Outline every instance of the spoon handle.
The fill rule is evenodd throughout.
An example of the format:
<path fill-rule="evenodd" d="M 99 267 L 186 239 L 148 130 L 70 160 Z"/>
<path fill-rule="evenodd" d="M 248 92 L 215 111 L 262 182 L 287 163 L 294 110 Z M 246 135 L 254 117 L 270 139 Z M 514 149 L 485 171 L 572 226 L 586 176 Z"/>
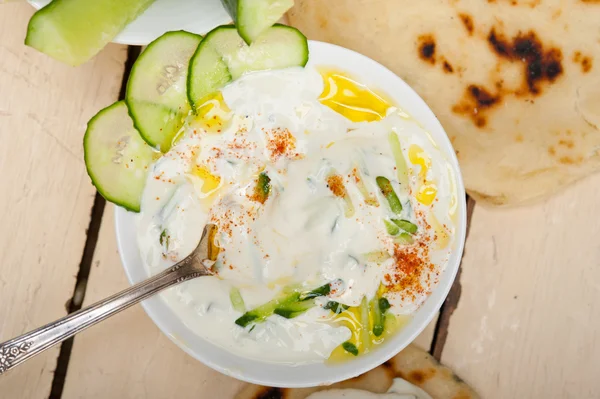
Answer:
<path fill-rule="evenodd" d="M 120 292 L 87 307 L 46 325 L 0 344 L 0 375 L 33 356 L 71 337 L 81 331 L 119 312 L 168 287 L 193 278 L 210 274 L 207 270 L 202 270 L 194 267 L 192 256 L 188 256 L 180 262 L 166 270 Z"/>

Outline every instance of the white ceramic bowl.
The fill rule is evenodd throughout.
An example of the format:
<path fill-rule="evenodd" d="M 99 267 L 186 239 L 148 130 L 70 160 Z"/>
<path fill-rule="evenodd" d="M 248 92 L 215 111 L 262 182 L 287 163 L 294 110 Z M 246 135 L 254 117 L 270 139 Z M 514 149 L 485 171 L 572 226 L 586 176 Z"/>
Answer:
<path fill-rule="evenodd" d="M 262 362 L 237 356 L 201 338 L 188 329 L 167 306 L 159 296 L 147 300 L 142 304 L 150 317 L 168 337 L 190 355 L 216 370 L 241 380 L 269 386 L 286 387 L 305 387 L 332 383 L 359 375 L 383 363 L 407 346 L 428 324 L 440 308 L 450 289 L 458 269 L 463 250 L 466 228 L 466 206 L 463 183 L 455 153 L 440 123 L 422 99 L 403 81 L 393 73 L 378 63 L 362 55 L 347 49 L 326 43 L 311 41 L 309 45 L 310 53 L 309 65 L 330 66 L 346 71 L 370 87 L 381 89 L 397 104 L 419 122 L 433 137 L 449 161 L 455 173 L 458 193 L 458 219 L 454 249 L 445 270 L 441 275 L 439 283 L 405 328 L 375 351 L 358 357 L 352 361 L 338 365 L 315 364 L 295 366 Z M 116 230 L 119 250 L 126 273 L 131 283 L 136 283 L 148 277 L 148 273 L 142 263 L 137 245 L 134 215 L 118 207 L 116 213 Z"/>
<path fill-rule="evenodd" d="M 146 45 L 167 31 L 184 30 L 199 34 L 205 34 L 217 26 L 231 22 L 231 19 L 222 5 L 220 0 L 155 0 L 143 14 L 129 24 L 113 41 L 117 43 L 133 45 Z M 48 4 L 51 0 L 28 0 L 34 7 L 38 9 Z"/>

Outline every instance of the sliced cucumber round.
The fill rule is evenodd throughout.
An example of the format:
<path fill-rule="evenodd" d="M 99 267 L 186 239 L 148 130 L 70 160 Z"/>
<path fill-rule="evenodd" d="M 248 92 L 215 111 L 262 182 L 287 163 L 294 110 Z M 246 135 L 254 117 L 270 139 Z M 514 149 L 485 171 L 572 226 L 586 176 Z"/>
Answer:
<path fill-rule="evenodd" d="M 223 5 L 233 20 L 241 37 L 249 44 L 253 42 L 265 31 L 279 20 L 294 4 L 294 0 L 264 0 L 260 1 L 252 0 L 222 0 Z"/>
<path fill-rule="evenodd" d="M 25 44 L 34 48 L 60 61 L 72 66 L 80 65 L 94 56 L 120 32 L 128 24 L 141 14 L 155 0 L 96 0 L 92 1 L 70 0 L 54 0 L 33 15 L 29 22 Z"/>
<path fill-rule="evenodd" d="M 181 127 L 190 110 L 187 100 L 187 93 L 186 86 L 189 61 L 202 39 L 201 36 L 184 31 L 175 31 L 166 33 L 151 43 L 135 62 L 128 81 L 125 99 L 135 126 L 148 144 L 165 152 L 170 148 L 173 138 Z"/>
<path fill-rule="evenodd" d="M 238 78 L 246 72 L 306 65 L 308 58 L 308 45 L 306 37 L 297 29 L 287 26 L 276 24 L 267 30 L 255 41 L 249 47 L 239 35 L 234 26 L 220 26 L 209 32 L 201 43 L 190 61 L 187 86 L 188 92 L 188 99 L 193 108 L 201 104 L 200 100 L 223 87 L 228 83 Z"/>
<path fill-rule="evenodd" d="M 89 122 L 84 138 L 84 158 L 88 174 L 100 194 L 107 200 L 134 212 L 139 212 L 142 195 L 146 180 L 148 169 L 158 153 L 151 148 L 140 136 L 138 132 L 134 127 L 125 102 L 119 101 L 97 113 Z"/>

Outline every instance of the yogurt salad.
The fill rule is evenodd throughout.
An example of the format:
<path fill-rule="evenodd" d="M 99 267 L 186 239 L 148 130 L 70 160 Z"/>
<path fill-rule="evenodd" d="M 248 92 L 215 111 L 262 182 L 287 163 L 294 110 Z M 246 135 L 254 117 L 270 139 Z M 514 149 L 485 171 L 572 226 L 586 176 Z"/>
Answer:
<path fill-rule="evenodd" d="M 459 207 L 456 170 L 423 127 L 376 87 L 368 87 L 344 71 L 317 64 L 320 55 L 307 67 L 309 43 L 297 29 L 273 24 L 249 44 L 232 26 L 220 26 L 203 37 L 182 31 L 169 32 L 150 44 L 133 66 L 124 100 L 103 109 L 89 122 L 84 141 L 86 166 L 93 183 L 105 198 L 137 214 L 135 234 L 143 263 L 149 274 L 157 273 L 188 256 L 196 247 L 207 223 L 218 227 L 212 243 L 219 250 L 212 276 L 188 281 L 161 294 L 171 311 L 196 335 L 242 358 L 297 365 L 351 360 L 373 351 L 405 326 L 434 289 L 455 250 L 460 245 Z"/>
<path fill-rule="evenodd" d="M 137 236 L 142 259 L 152 275 L 185 258 L 198 244 L 205 224 L 214 223 L 219 229 L 214 244 L 220 249 L 213 276 L 186 282 L 162 294 L 169 307 L 197 335 L 242 357 L 288 363 L 343 361 L 374 350 L 405 324 L 434 288 L 453 248 L 457 200 L 455 180 L 451 167 L 430 136 L 412 118 L 381 95 L 339 70 L 292 67 L 247 74 L 206 98 L 173 139 L 172 147 L 150 166 L 138 216 Z"/>

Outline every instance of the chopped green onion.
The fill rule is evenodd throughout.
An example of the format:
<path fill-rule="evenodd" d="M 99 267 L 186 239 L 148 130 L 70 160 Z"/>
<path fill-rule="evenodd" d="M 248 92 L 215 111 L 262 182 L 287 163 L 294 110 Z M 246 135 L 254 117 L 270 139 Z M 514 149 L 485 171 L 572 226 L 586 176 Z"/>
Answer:
<path fill-rule="evenodd" d="M 293 291 L 288 294 L 289 290 L 283 290 L 284 296 L 272 300 L 245 313 L 234 322 L 238 325 L 244 327 L 253 322 L 261 322 L 265 320 L 271 315 L 276 314 L 288 318 L 292 318 L 297 316 L 315 306 L 314 298 L 321 296 L 327 295 L 331 289 L 328 283 L 311 291 L 304 293 Z"/>
<path fill-rule="evenodd" d="M 386 228 L 387 233 L 393 236 L 395 236 L 399 234 L 400 232 L 400 228 L 395 224 L 389 221 L 384 219 L 384 223 Z"/>
<path fill-rule="evenodd" d="M 406 245 L 413 244 L 414 240 L 412 236 L 408 233 L 402 233 L 400 234 L 394 238 L 394 242 L 395 242 L 402 245 Z"/>
<path fill-rule="evenodd" d="M 378 337 L 383 333 L 384 329 L 384 320 L 383 313 L 380 306 L 379 307 L 379 302 L 375 296 L 371 301 L 370 305 L 373 322 L 373 334 Z"/>
<path fill-rule="evenodd" d="M 381 192 L 388 202 L 389 206 L 393 213 L 398 214 L 402 213 L 402 205 L 391 184 L 389 180 L 382 176 L 378 176 L 376 179 L 377 184 L 380 188 Z"/>
<path fill-rule="evenodd" d="M 283 297 L 274 299 L 252 310 L 248 311 L 235 321 L 235 323 L 243 327 L 247 325 L 251 322 L 261 322 L 265 320 L 274 313 L 275 309 L 284 307 L 287 305 L 298 301 L 300 295 L 297 291 Z"/>
<path fill-rule="evenodd" d="M 408 170 L 407 166 L 406 161 L 403 155 L 401 145 L 398 137 L 395 132 L 390 132 L 388 136 L 388 140 L 391 147 L 392 151 L 396 164 L 396 168 L 398 181 L 403 189 L 408 190 Z"/>
<path fill-rule="evenodd" d="M 378 337 L 382 335 L 384 331 L 385 327 L 385 314 L 387 310 L 391 307 L 388 300 L 384 297 L 379 298 L 375 297 L 371 300 L 370 307 L 371 312 L 373 319 L 373 334 Z"/>
<path fill-rule="evenodd" d="M 258 178 L 257 183 L 254 190 L 254 194 L 251 198 L 263 204 L 265 203 L 268 198 L 270 191 L 271 187 L 270 182 L 271 180 L 265 172 L 259 174 Z"/>
<path fill-rule="evenodd" d="M 400 228 L 409 233 L 414 234 L 416 233 L 418 229 L 417 225 L 416 225 L 411 222 L 406 220 L 392 219 L 391 219 L 393 223 L 399 227 Z"/>
<path fill-rule="evenodd" d="M 358 356 L 358 348 L 352 343 L 348 341 L 347 341 L 342 344 L 343 349 L 349 353 L 350 353 L 355 356 Z"/>
<path fill-rule="evenodd" d="M 349 308 L 349 306 L 347 305 L 341 304 L 335 301 L 328 301 L 324 306 L 323 308 L 329 310 L 330 310 L 336 314 L 339 314 L 343 312 Z"/>
<path fill-rule="evenodd" d="M 303 301 L 312 298 L 328 295 L 330 292 L 331 288 L 329 283 L 328 283 L 304 294 L 300 295 L 300 300 Z"/>
<path fill-rule="evenodd" d="M 299 315 L 295 313 L 297 313 L 290 309 L 278 308 L 274 310 L 274 314 L 276 314 L 285 318 L 289 319 Z"/>
<path fill-rule="evenodd" d="M 298 302 L 283 303 L 282 306 L 278 307 L 273 312 L 278 315 L 289 319 L 296 317 L 305 312 L 311 308 L 315 306 L 314 300 L 302 300 Z"/>
<path fill-rule="evenodd" d="M 160 235 L 159 240 L 160 244 L 164 247 L 167 252 L 169 248 L 170 235 L 169 237 L 168 233 L 166 229 L 163 229 Z"/>
<path fill-rule="evenodd" d="M 244 313 L 246 310 L 245 304 L 240 292 L 238 288 L 234 287 L 232 287 L 230 291 L 230 300 L 234 309 L 237 311 Z"/>
<path fill-rule="evenodd" d="M 249 313 L 246 313 L 234 321 L 236 324 L 242 327 L 245 327 L 259 317 L 258 315 Z"/>
<path fill-rule="evenodd" d="M 390 310 L 391 306 L 389 302 L 386 297 L 381 297 L 379 300 L 379 307 L 382 313 L 385 313 L 389 308 Z"/>

